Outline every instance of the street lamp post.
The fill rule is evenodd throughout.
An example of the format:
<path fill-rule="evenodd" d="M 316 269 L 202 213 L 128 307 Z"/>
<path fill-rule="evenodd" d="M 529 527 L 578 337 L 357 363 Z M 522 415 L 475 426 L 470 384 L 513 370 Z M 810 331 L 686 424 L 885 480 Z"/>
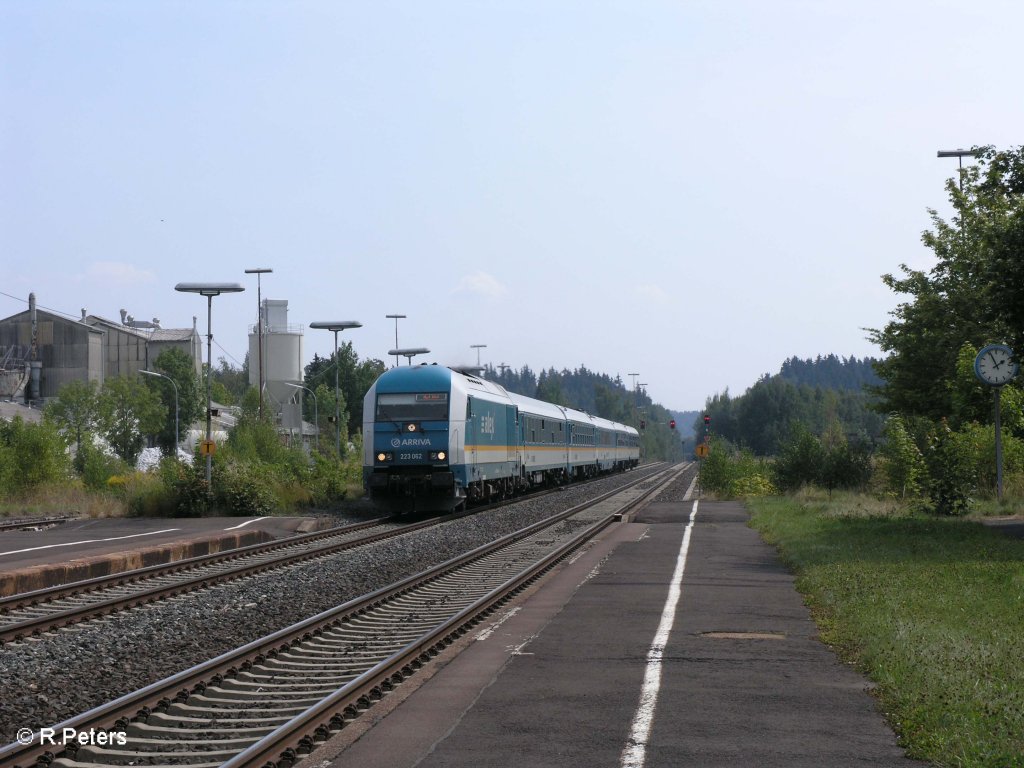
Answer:
<path fill-rule="evenodd" d="M 316 428 L 316 446 L 319 450 L 319 431 L 318 408 L 317 399 L 315 393 L 310 389 L 304 386 L 291 383 L 292 382 L 284 382 L 287 386 L 306 391 L 310 393 L 314 400 L 314 420 Z M 301 423 L 301 417 L 300 419 L 300 425 Z"/>
<path fill-rule="evenodd" d="M 398 319 L 405 319 L 407 315 L 401 314 L 387 314 L 386 318 L 395 320 L 395 347 L 398 348 Z M 398 367 L 398 357 L 396 354 L 396 363 L 395 367 Z"/>
<path fill-rule="evenodd" d="M 347 329 L 362 327 L 361 323 L 357 321 L 319 321 L 310 323 L 311 328 L 333 331 L 334 337 L 335 391 L 335 416 L 336 438 L 336 454 L 341 457 L 340 444 L 340 408 L 339 383 L 338 332 Z"/>
<path fill-rule="evenodd" d="M 175 399 L 175 460 L 179 460 L 179 399 L 178 388 L 175 381 L 169 376 L 154 371 L 146 370 L 140 370 L 139 372 L 146 375 L 159 377 L 170 381 L 174 389 Z"/>
<path fill-rule="evenodd" d="M 477 367 L 481 369 L 480 360 L 480 350 L 488 346 L 485 344 L 474 344 L 469 347 L 474 348 L 477 350 Z"/>
<path fill-rule="evenodd" d="M 404 348 L 391 350 L 387 353 L 390 355 L 401 356 L 406 356 L 410 367 L 411 365 L 411 360 L 413 356 L 421 354 L 426 354 L 431 351 L 427 348 Z"/>
<path fill-rule="evenodd" d="M 959 170 L 959 186 L 962 194 L 963 188 L 963 170 L 962 161 L 963 157 L 977 157 L 980 153 L 975 150 L 970 150 L 959 149 L 955 150 L 938 150 L 937 155 L 939 158 L 954 157 L 958 158 Z"/>
<path fill-rule="evenodd" d="M 258 340 L 258 370 L 259 392 L 259 417 L 262 421 L 263 413 L 264 387 L 263 344 L 263 316 L 261 298 L 261 275 L 265 273 L 271 273 L 274 271 L 270 268 L 252 268 L 244 270 L 246 274 L 256 274 L 258 283 L 258 313 L 257 318 Z"/>
<path fill-rule="evenodd" d="M 178 283 L 175 287 L 176 291 L 195 293 L 208 298 L 207 370 L 206 448 L 206 463 L 205 476 L 208 492 L 212 489 L 211 485 L 212 465 L 212 453 L 210 449 L 212 430 L 212 392 L 211 388 L 212 378 L 212 298 L 223 293 L 244 292 L 244 287 L 237 283 L 204 283 L 191 282 L 187 283 Z"/>

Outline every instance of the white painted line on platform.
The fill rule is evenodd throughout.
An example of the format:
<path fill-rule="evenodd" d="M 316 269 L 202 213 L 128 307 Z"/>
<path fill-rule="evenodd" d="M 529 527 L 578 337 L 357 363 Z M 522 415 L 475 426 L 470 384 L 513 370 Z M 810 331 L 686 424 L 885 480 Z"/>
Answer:
<path fill-rule="evenodd" d="M 226 531 L 236 530 L 259 520 L 264 519 L 263 517 L 258 517 L 249 520 L 240 524 L 230 527 L 223 529 Z"/>
<path fill-rule="evenodd" d="M 175 528 L 116 537 L 86 540 L 47 545 L 5 552 L 0 552 L 0 556 L 16 554 L 42 550 L 59 547 L 75 546 L 85 544 L 114 541 L 177 531 L 181 529 Z"/>
<path fill-rule="evenodd" d="M 692 497 L 693 492 L 700 474 L 695 475 L 683 497 L 683 501 L 689 501 Z"/>
<path fill-rule="evenodd" d="M 662 658 L 675 618 L 690 541 L 699 502 L 695 500 L 684 534 L 661 620 L 647 657 L 647 663 L 639 705 L 634 717 L 627 745 L 622 752 L 621 768 L 643 768 L 660 688 Z"/>

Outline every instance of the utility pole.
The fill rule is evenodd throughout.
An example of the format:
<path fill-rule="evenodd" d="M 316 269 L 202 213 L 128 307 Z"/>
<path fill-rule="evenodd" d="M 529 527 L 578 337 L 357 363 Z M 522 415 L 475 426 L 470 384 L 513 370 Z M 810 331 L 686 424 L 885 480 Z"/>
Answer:
<path fill-rule="evenodd" d="M 398 319 L 405 319 L 407 315 L 401 314 L 387 314 L 386 318 L 395 320 L 395 348 L 398 349 Z M 395 367 L 398 367 L 398 356 L 396 355 Z"/>
<path fill-rule="evenodd" d="M 248 274 L 256 274 L 258 283 L 258 314 L 257 318 L 258 340 L 258 361 L 259 405 L 258 410 L 259 418 L 262 422 L 263 415 L 264 393 L 263 336 L 263 311 L 261 299 L 261 274 L 274 272 L 271 268 L 252 268 L 243 270 Z"/>

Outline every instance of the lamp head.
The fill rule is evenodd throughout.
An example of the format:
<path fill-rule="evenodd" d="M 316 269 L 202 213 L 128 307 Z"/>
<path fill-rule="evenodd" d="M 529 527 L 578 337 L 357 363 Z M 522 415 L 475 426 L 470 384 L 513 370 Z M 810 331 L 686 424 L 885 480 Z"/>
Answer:
<path fill-rule="evenodd" d="M 205 296 L 215 296 L 224 293 L 242 292 L 246 289 L 238 283 L 213 283 L 191 282 L 182 282 L 175 286 L 175 291 L 196 293 Z"/>
<path fill-rule="evenodd" d="M 316 329 L 323 329 L 336 332 L 347 329 L 362 327 L 362 323 L 355 321 L 316 321 L 310 323 L 308 327 Z"/>

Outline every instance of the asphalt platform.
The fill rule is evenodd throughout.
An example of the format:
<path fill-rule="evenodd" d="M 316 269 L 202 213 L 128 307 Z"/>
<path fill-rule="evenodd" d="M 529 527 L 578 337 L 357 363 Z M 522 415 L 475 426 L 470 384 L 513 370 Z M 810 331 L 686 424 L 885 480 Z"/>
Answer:
<path fill-rule="evenodd" d="M 501 768 L 738 766 L 912 766 L 880 713 L 867 680 L 845 665 L 822 643 L 790 576 L 775 554 L 746 523 L 748 515 L 738 502 L 698 502 L 684 559 L 681 553 L 694 502 L 655 503 L 630 520 L 611 527 L 590 547 L 445 651 L 437 664 L 424 669 L 300 763 L 299 768 Z M 660 657 L 650 652 L 660 625 L 668 630 Z M 680 586 L 675 613 L 666 608 L 674 579 Z"/>
<path fill-rule="evenodd" d="M 0 597 L 54 586 L 61 584 L 246 546 L 317 529 L 322 519 L 305 517 L 209 517 L 164 519 L 140 518 L 107 518 L 75 520 L 35 530 L 0 531 Z"/>

